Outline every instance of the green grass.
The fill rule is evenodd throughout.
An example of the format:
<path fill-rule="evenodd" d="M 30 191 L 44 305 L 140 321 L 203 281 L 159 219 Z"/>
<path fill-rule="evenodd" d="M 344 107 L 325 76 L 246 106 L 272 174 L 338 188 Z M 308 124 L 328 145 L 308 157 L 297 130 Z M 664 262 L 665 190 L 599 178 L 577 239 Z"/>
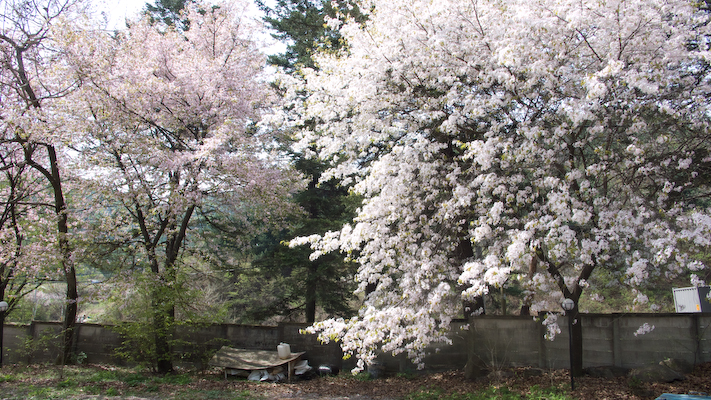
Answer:
<path fill-rule="evenodd" d="M 125 368 L 103 368 L 95 366 L 60 367 L 58 366 L 6 366 L 0 370 L 0 398 L 9 400 L 32 399 L 48 400 L 69 399 L 89 395 L 131 397 L 129 396 L 181 400 L 238 400 L 261 399 L 262 397 L 247 390 L 238 390 L 228 387 L 205 390 L 197 388 L 192 384 L 199 380 L 219 380 L 221 376 L 184 373 L 161 375 Z"/>
<path fill-rule="evenodd" d="M 445 394 L 442 389 L 423 389 L 415 393 L 408 396 L 406 400 L 571 400 L 574 399 L 556 388 L 540 388 L 534 385 L 527 394 L 520 394 L 506 387 L 489 386 L 487 389 L 471 393 L 459 394 Z"/>
<path fill-rule="evenodd" d="M 6 366 L 0 370 L 0 399 L 16 400 L 33 399 L 49 400 L 60 399 L 75 399 L 88 395 L 125 398 L 132 396 L 146 398 L 166 400 L 252 400 L 265 399 L 253 386 L 237 386 L 224 380 L 222 374 L 203 374 L 192 372 L 159 375 L 140 370 L 116 367 L 82 366 L 59 367 L 46 365 L 42 366 Z M 402 400 L 573 400 L 563 388 L 534 386 L 529 388 L 509 387 L 491 385 L 483 389 L 468 393 L 448 393 L 445 387 L 424 387 Z M 355 384 L 373 379 L 368 373 L 356 376 L 338 377 L 329 377 L 321 379 L 344 379 Z M 406 378 L 414 379 L 414 375 Z"/>

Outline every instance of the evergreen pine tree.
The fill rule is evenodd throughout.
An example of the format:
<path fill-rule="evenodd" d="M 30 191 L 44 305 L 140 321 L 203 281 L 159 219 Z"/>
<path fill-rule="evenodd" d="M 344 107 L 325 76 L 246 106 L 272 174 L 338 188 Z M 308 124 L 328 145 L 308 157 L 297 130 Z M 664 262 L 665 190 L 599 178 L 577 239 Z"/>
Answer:
<path fill-rule="evenodd" d="M 347 278 L 355 272 L 357 266 L 346 261 L 338 254 L 325 255 L 313 261 L 309 260 L 310 250 L 304 247 L 290 248 L 282 244 L 296 236 L 325 233 L 330 230 L 338 230 L 345 223 L 352 220 L 359 199 L 348 194 L 348 188 L 337 185 L 335 181 L 319 182 L 321 175 L 326 166 L 319 161 L 307 158 L 304 154 L 291 152 L 296 168 L 309 179 L 308 187 L 296 196 L 296 202 L 304 209 L 304 217 L 294 223 L 294 228 L 271 234 L 258 240 L 256 248 L 260 250 L 254 262 L 255 268 L 251 277 L 240 277 L 250 283 L 238 288 L 238 301 L 249 301 L 257 296 L 261 301 L 245 304 L 245 314 L 242 318 L 251 321 L 261 321 L 273 316 L 278 316 L 315 322 L 317 309 L 329 315 L 348 315 L 352 313 L 353 297 L 353 280 Z M 268 62 L 290 74 L 298 74 L 301 68 L 317 68 L 311 57 L 317 51 L 336 52 L 344 48 L 344 44 L 337 32 L 327 27 L 325 18 L 365 18 L 358 8 L 348 1 L 324 2 L 317 0 L 279 0 L 273 9 L 260 0 L 256 2 L 265 14 L 264 20 L 275 32 L 272 36 L 289 43 L 284 53 L 270 56 Z"/>

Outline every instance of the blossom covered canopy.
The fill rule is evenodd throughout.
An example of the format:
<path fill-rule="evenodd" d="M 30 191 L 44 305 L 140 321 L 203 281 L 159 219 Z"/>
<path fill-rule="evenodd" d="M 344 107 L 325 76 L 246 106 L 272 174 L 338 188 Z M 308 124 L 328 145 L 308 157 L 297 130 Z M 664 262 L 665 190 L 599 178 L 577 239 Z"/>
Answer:
<path fill-rule="evenodd" d="M 640 285 L 655 277 L 668 277 L 706 267 L 687 255 L 709 246 L 711 226 L 708 209 L 709 135 L 708 13 L 687 0 L 570 1 L 566 0 L 500 1 L 494 0 L 392 0 L 363 2 L 360 9 L 373 9 L 366 24 L 344 24 L 340 29 L 349 46 L 346 54 L 318 57 L 319 71 L 304 70 L 304 80 L 292 80 L 293 108 L 302 115 L 301 148 L 316 145 L 318 156 L 333 163 L 323 178 L 338 177 L 365 198 L 354 224 L 324 235 L 295 239 L 293 245 L 310 243 L 315 256 L 338 249 L 359 263 L 359 290 L 367 297 L 358 317 L 347 320 L 327 320 L 312 327 L 324 340 L 338 339 L 347 353 L 359 355 L 361 366 L 373 358 L 376 350 L 405 352 L 420 363 L 428 344 L 445 341 L 451 319 L 461 314 L 461 303 L 517 279 L 532 297 L 532 311 L 555 309 L 562 296 L 578 299 L 596 268 L 619 269 L 629 285 Z"/>
<path fill-rule="evenodd" d="M 143 215 L 154 223 L 146 228 L 158 238 L 170 232 L 170 225 L 187 225 L 196 207 L 216 222 L 218 216 L 228 215 L 238 221 L 246 237 L 258 230 L 257 225 L 274 224 L 292 211 L 287 199 L 300 183 L 300 177 L 269 152 L 275 138 L 252 129 L 254 122 L 269 103 L 268 84 L 263 76 L 264 56 L 258 51 L 252 37 L 252 27 L 245 16 L 246 2 L 235 1 L 216 4 L 190 3 L 183 16 L 191 22 L 188 30 L 155 26 L 147 16 L 131 23 L 128 29 L 114 33 L 65 29 L 62 33 L 64 48 L 76 75 L 83 81 L 82 91 L 66 102 L 75 117 L 72 121 L 85 168 L 92 171 L 91 180 L 110 192 L 109 199 L 118 199 L 131 210 L 138 207 L 145 208 Z"/>
<path fill-rule="evenodd" d="M 271 100 L 263 73 L 264 59 L 253 40 L 254 28 L 246 18 L 247 1 L 211 3 L 197 1 L 188 3 L 181 14 L 182 24 L 160 24 L 145 14 L 142 19 L 129 22 L 126 29 L 113 32 L 96 29 L 87 18 L 87 28 L 61 23 L 54 27 L 66 65 L 66 80 L 80 82 L 79 87 L 63 100 L 66 129 L 74 134 L 67 140 L 73 148 L 75 163 L 85 169 L 80 179 L 87 197 L 85 230 L 88 244 L 99 250 L 91 253 L 93 263 L 121 272 L 112 277 L 123 294 L 130 291 L 138 295 L 120 297 L 127 304 L 151 304 L 130 317 L 141 323 L 148 320 L 148 334 L 153 337 L 156 369 L 164 374 L 173 370 L 171 337 L 177 316 L 187 319 L 216 315 L 200 279 L 194 279 L 193 272 L 218 263 L 232 265 L 254 237 L 272 225 L 281 226 L 294 211 L 288 197 L 300 186 L 301 179 L 288 165 L 277 150 L 277 138 L 254 125 Z M 199 289 L 203 296 L 192 296 Z"/>

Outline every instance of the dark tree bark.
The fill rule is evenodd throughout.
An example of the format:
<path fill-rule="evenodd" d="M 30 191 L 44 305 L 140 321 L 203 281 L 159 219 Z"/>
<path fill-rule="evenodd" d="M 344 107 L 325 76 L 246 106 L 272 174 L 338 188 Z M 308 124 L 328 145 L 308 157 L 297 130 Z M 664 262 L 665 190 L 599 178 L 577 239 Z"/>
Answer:
<path fill-rule="evenodd" d="M 583 351 L 582 328 L 577 299 L 575 302 L 575 307 L 571 310 L 569 318 L 572 318 L 572 325 L 571 329 L 572 333 L 571 346 L 570 353 L 572 358 L 571 367 L 571 372 L 573 377 L 579 377 L 583 376 Z"/>
<path fill-rule="evenodd" d="M 61 258 L 62 271 L 67 284 L 63 328 L 63 349 L 60 362 L 65 365 L 73 360 L 73 349 L 74 333 L 78 308 L 78 295 L 75 266 L 72 257 L 72 250 L 68 235 L 68 209 L 62 186 L 62 182 L 56 150 L 54 146 L 49 144 L 29 142 L 18 137 L 18 142 L 23 146 L 25 157 L 25 162 L 44 176 L 52 188 L 54 200 L 54 210 L 57 220 L 57 237 Z M 22 54 L 18 49 L 17 56 L 19 79 L 23 82 L 21 86 L 27 95 L 31 107 L 40 108 L 40 104 L 24 71 L 24 63 Z M 34 157 L 37 149 L 45 149 L 48 162 L 47 168 L 39 163 Z"/>
<path fill-rule="evenodd" d="M 318 289 L 317 287 L 319 279 L 317 275 L 319 263 L 317 260 L 310 263 L 308 271 L 309 276 L 307 278 L 306 282 L 305 305 L 305 317 L 307 323 L 314 323 L 316 319 L 317 296 L 316 294 Z"/>
<path fill-rule="evenodd" d="M 537 248 L 536 254 L 540 262 L 546 266 L 548 274 L 553 278 L 559 288 L 565 299 L 571 299 L 574 303 L 574 308 L 568 313 L 573 322 L 571 329 L 571 370 L 572 376 L 577 377 L 582 376 L 583 370 L 583 347 L 582 328 L 579 316 L 579 302 L 583 289 L 579 283 L 588 279 L 597 265 L 595 260 L 590 264 L 583 267 L 571 290 L 567 286 L 563 277 L 560 271 L 564 265 L 557 265 L 551 262 L 543 249 Z"/>

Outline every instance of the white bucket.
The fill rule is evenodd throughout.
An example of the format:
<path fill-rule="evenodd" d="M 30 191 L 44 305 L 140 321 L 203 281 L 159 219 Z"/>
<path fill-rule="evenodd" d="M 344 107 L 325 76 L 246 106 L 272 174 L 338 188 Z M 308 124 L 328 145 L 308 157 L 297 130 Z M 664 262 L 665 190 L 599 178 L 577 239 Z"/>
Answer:
<path fill-rule="evenodd" d="M 282 342 L 282 343 L 277 346 L 278 355 L 280 359 L 286 359 L 290 357 L 291 355 L 290 345 Z"/>

